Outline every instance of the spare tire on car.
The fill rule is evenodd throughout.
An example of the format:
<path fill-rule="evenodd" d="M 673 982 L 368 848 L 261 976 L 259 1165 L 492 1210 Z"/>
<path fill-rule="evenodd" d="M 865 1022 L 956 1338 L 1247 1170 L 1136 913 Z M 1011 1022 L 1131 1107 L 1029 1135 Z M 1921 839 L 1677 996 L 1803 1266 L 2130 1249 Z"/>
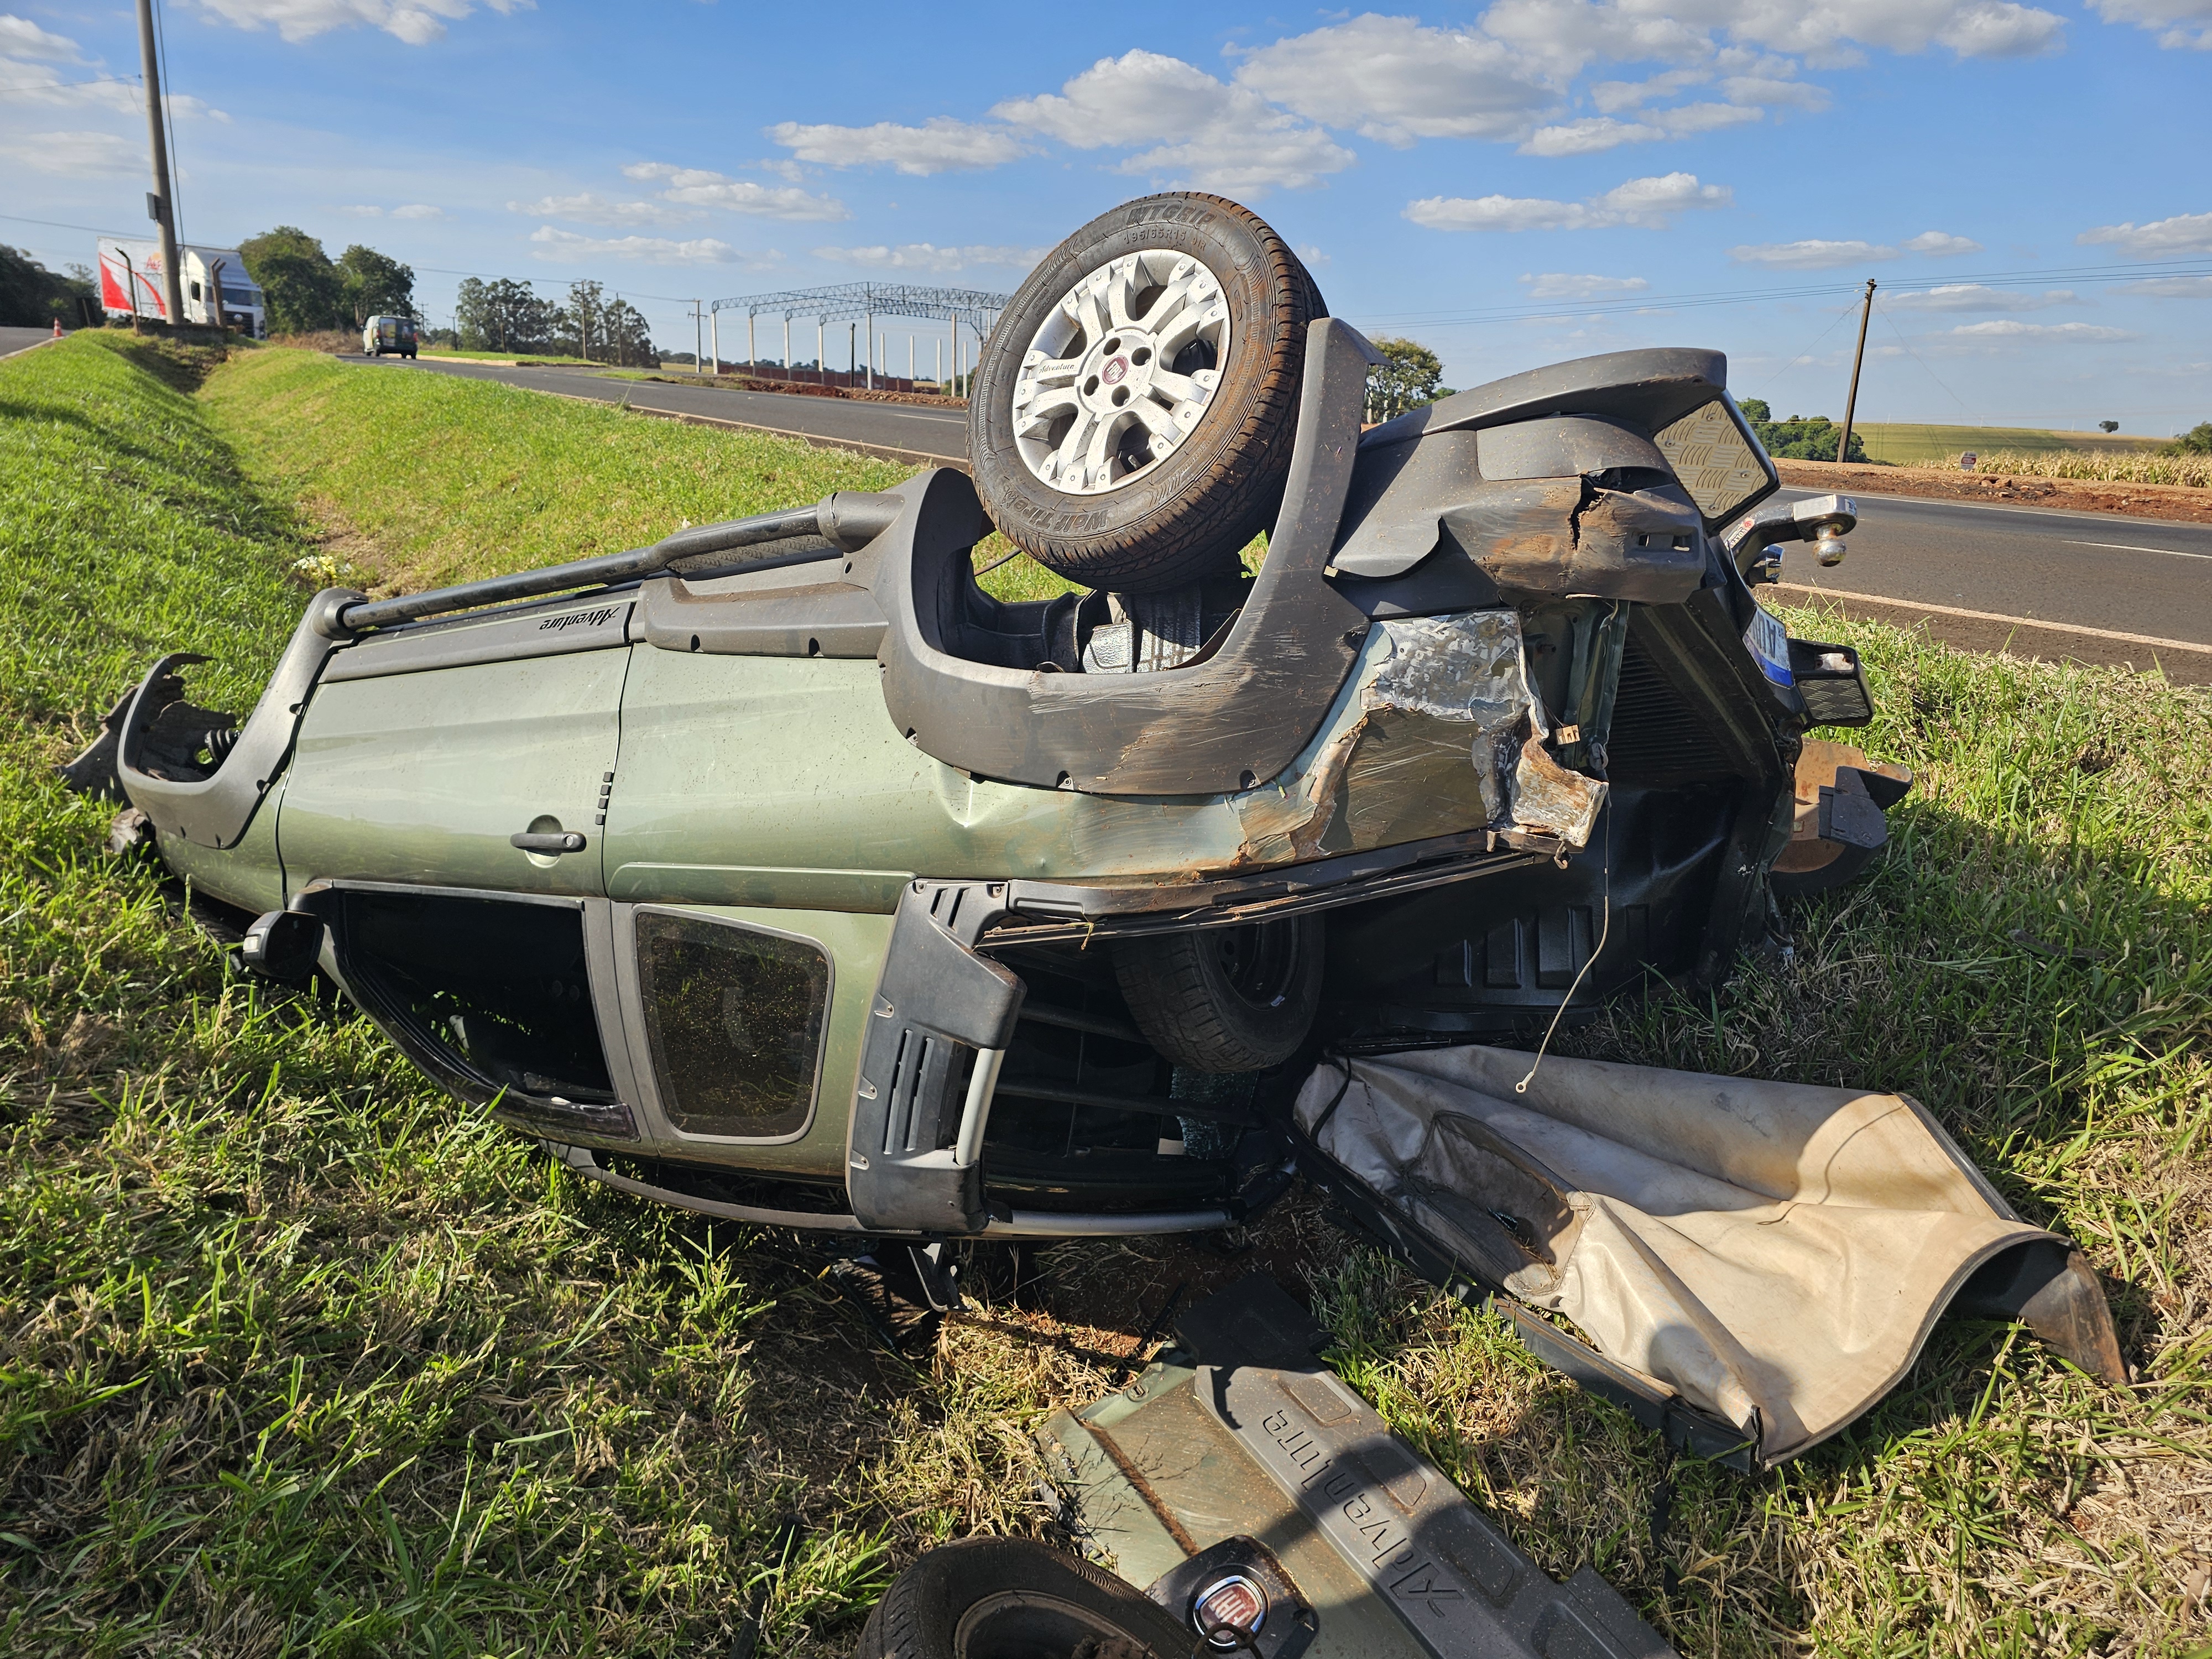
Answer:
<path fill-rule="evenodd" d="M 1178 191 L 1117 206 L 1068 237 L 1029 276 L 999 319 L 980 359 L 969 403 L 969 448 L 979 495 L 1000 532 L 1047 568 L 1082 585 L 1132 593 L 1164 591 L 1232 566 L 1237 551 L 1273 520 L 1290 463 L 1308 324 L 1327 310 L 1313 280 L 1292 250 L 1255 214 L 1220 197 Z"/>

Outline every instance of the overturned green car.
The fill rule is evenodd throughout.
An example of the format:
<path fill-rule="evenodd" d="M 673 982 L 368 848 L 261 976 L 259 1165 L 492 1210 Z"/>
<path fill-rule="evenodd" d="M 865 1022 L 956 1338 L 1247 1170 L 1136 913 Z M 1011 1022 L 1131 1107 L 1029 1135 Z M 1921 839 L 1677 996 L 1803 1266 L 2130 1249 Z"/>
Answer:
<path fill-rule="evenodd" d="M 1762 507 L 1779 485 L 1708 349 L 1623 351 L 1516 374 L 1363 431 L 1371 346 L 1325 310 L 1310 276 L 1264 223 L 1218 198 L 1171 194 L 1121 207 L 1067 239 L 1024 284 L 983 354 L 969 415 L 973 472 L 925 471 L 895 489 L 682 531 L 650 547 L 414 596 L 317 595 L 249 720 L 196 708 L 178 655 L 156 664 L 72 775 L 128 795 L 128 828 L 237 924 L 246 963 L 277 976 L 327 975 L 468 1109 L 487 1111 L 588 1177 L 675 1205 L 752 1222 L 928 1243 L 1205 1231 L 1249 1218 L 1307 1170 L 1434 1270 L 1496 1285 L 1512 1267 L 1474 1261 L 1293 1112 L 1321 1061 L 1522 1036 L 1649 977 L 1707 983 L 1778 934 L 1776 896 L 1846 879 L 1876 854 L 1907 777 L 1808 732 L 1871 719 L 1865 676 L 1848 647 L 1792 639 L 1753 596 L 1793 539 L 1839 558 L 1855 509 L 1840 496 Z M 1000 604 L 977 586 L 970 552 L 994 526 L 1080 587 L 1048 602 Z M 2001 1247 L 1973 1243 L 1946 1297 Z M 1256 575 L 1237 556 L 1258 530 L 1269 538 Z M 1510 1248 L 1545 1248 L 1516 1212 Z"/>

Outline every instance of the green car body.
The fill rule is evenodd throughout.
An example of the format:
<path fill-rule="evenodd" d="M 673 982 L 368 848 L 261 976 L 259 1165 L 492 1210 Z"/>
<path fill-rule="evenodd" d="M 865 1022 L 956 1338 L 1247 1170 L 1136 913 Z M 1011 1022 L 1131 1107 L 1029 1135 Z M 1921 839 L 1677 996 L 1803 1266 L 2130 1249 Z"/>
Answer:
<path fill-rule="evenodd" d="M 1315 324 L 1291 481 L 1267 562 L 1199 659 L 1164 673 L 1049 672 L 1007 644 L 1038 617 L 976 591 L 966 553 L 988 526 L 964 477 L 947 471 L 744 536 L 740 557 L 684 541 L 438 600 L 319 595 L 255 715 L 240 729 L 182 701 L 179 659 L 165 659 L 112 719 L 122 782 L 169 868 L 253 925 L 248 961 L 332 976 L 434 1077 L 593 1177 L 716 1214 L 909 1238 L 1175 1231 L 1225 1224 L 1283 1189 L 1297 1152 L 1285 1102 L 1322 1047 L 1515 1030 L 1653 973 L 1710 979 L 1767 922 L 1767 869 L 1793 835 L 1793 766 L 1805 726 L 1869 717 L 1856 659 L 1785 641 L 1753 603 L 1721 522 L 1777 487 L 1707 353 L 1623 353 L 1483 387 L 1359 436 L 1365 342 L 1327 320 Z M 1226 1077 L 1172 1062 L 1131 1012 L 1129 942 L 1186 934 L 1321 940 L 1320 1014 L 1293 1063 Z M 1681 478 L 1718 433 L 1730 444 L 1718 493 Z M 441 615 L 524 584 L 538 596 Z"/>

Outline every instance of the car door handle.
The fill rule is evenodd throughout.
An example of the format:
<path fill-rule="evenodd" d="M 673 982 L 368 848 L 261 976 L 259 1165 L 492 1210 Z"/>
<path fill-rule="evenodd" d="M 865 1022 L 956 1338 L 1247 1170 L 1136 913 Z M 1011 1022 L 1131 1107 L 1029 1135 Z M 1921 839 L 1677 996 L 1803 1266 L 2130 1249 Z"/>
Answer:
<path fill-rule="evenodd" d="M 525 831 L 510 836 L 510 845 L 526 853 L 556 854 L 581 851 L 586 847 L 586 837 L 580 832 L 538 833 Z"/>

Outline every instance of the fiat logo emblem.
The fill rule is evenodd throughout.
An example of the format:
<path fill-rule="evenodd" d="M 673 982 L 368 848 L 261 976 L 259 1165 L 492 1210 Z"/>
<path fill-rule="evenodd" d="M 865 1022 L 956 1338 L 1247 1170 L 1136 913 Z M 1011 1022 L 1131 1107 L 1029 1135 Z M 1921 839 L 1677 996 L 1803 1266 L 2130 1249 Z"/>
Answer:
<path fill-rule="evenodd" d="M 1126 378 L 1129 368 L 1129 362 L 1126 356 L 1116 356 L 1104 366 L 1101 374 L 1102 380 L 1108 385 L 1118 384 Z"/>
<path fill-rule="evenodd" d="M 1232 1574 L 1214 1582 L 1199 1593 L 1192 1604 L 1191 1622 L 1213 1648 L 1227 1651 L 1245 1644 L 1259 1634 L 1268 1611 L 1268 1598 L 1261 1587 L 1243 1574 Z"/>

